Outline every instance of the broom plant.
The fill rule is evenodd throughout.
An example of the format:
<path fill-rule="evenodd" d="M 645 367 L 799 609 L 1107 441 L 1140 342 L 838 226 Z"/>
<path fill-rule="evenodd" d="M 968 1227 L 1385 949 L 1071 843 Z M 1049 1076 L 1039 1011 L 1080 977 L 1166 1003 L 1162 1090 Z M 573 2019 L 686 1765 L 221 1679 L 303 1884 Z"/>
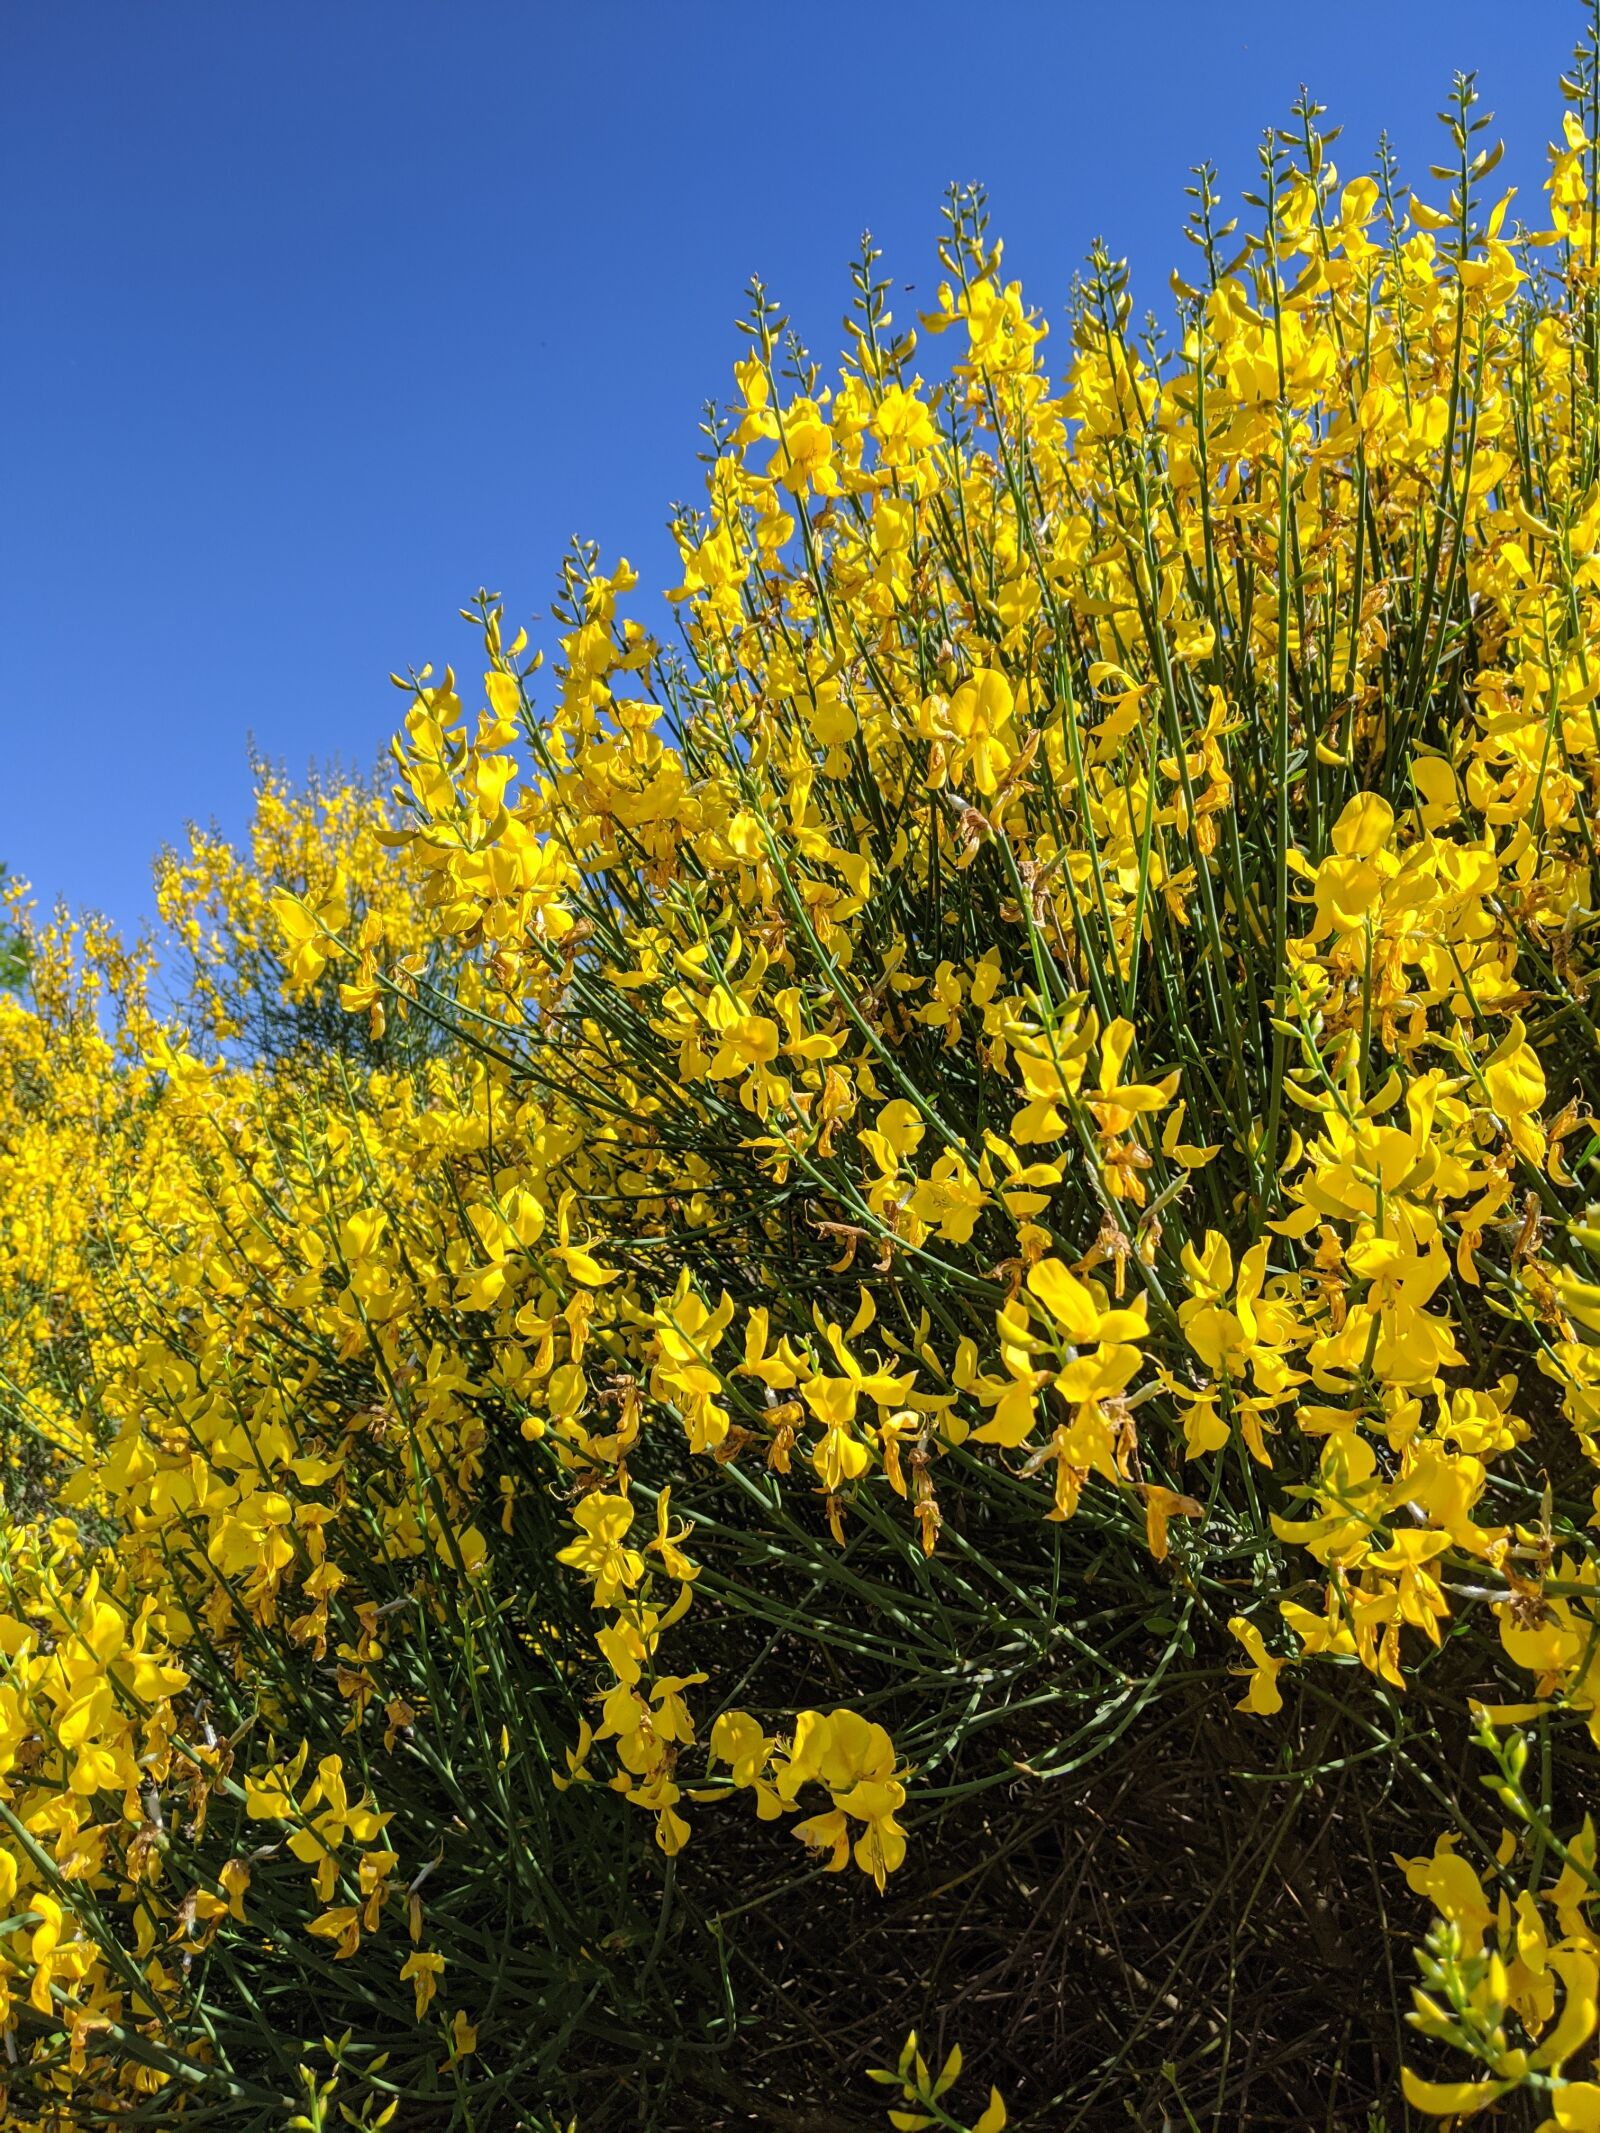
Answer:
<path fill-rule="evenodd" d="M 96 925 L 29 923 L 20 992 L 0 997 L 0 1385 L 11 1453 L 0 1647 L 0 2068 L 10 2125 L 848 2127 L 873 2123 L 875 2068 L 899 2125 L 949 2124 L 964 2063 L 982 2127 L 1414 2125 L 1496 2106 L 1504 2123 L 1599 2127 L 1595 1829 L 1600 1230 L 1594 832 L 1600 801 L 1600 73 L 1594 24 L 1574 57 L 1543 213 L 1517 222 L 1473 78 L 1455 82 L 1429 187 L 1413 194 L 1388 150 L 1346 181 L 1312 99 L 1265 139 L 1243 229 L 1198 170 L 1170 323 L 1135 327 L 1127 269 L 1100 246 L 1053 329 L 1007 278 L 981 190 L 948 196 L 936 307 L 903 323 L 868 242 L 832 382 L 754 284 L 730 403 L 706 414 L 704 505 L 679 514 L 670 630 L 629 612 L 636 574 L 580 544 L 562 568 L 553 677 L 487 591 L 466 610 L 483 687 L 411 672 L 391 786 L 261 784 L 250 850 L 198 835 L 158 876 L 189 984 L 173 1009 L 153 1002 L 148 958 Z"/>

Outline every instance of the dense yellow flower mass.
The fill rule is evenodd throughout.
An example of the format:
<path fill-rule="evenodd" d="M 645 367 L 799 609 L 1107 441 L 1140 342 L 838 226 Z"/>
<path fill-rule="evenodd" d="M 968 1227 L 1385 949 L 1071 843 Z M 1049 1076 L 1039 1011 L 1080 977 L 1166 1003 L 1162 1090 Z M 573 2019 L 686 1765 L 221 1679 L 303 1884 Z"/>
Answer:
<path fill-rule="evenodd" d="M 1600 118 L 1592 51 L 1573 76 L 1542 229 L 1512 223 L 1468 87 L 1457 93 L 1442 204 L 1407 195 L 1390 166 L 1341 184 L 1309 103 L 1264 155 L 1256 231 L 1242 247 L 1201 176 L 1174 332 L 1134 333 L 1123 271 L 1097 255 L 1064 333 L 1028 306 L 970 192 L 951 198 L 930 373 L 864 253 L 844 366 L 829 383 L 757 291 L 731 406 L 713 421 L 705 508 L 680 518 L 675 647 L 626 612 L 635 574 L 580 550 L 565 569 L 553 695 L 489 594 L 473 608 L 483 682 L 412 677 L 390 799 L 357 785 L 299 795 L 264 773 L 249 852 L 201 835 L 157 872 L 182 997 L 165 1005 L 152 955 L 65 919 L 34 931 L 27 989 L 0 999 L 0 1357 L 11 1486 L 0 1624 L 0 2010 L 10 2126 L 147 2122 L 487 2125 L 579 2108 L 629 2019 L 675 2021 L 698 1992 L 713 2056 L 733 1972 L 673 1997 L 660 1955 L 697 1886 L 720 1891 L 698 1962 L 767 1883 L 835 1871 L 888 1903 L 943 1803 L 1075 1767 L 1182 1679 L 1271 1731 L 1290 1696 L 1387 1713 L 1422 1680 L 1454 1683 L 1488 1778 L 1393 1884 L 1433 1908 L 1417 2027 L 1455 2051 L 1404 2077 L 1414 2107 L 1447 2116 L 1527 2087 L 1547 2127 L 1599 2127 L 1593 1777 L 1600 1726 L 1600 1069 L 1594 1007 L 1600 754 Z M 1125 1611 L 1111 1663 L 1078 1627 Z"/>

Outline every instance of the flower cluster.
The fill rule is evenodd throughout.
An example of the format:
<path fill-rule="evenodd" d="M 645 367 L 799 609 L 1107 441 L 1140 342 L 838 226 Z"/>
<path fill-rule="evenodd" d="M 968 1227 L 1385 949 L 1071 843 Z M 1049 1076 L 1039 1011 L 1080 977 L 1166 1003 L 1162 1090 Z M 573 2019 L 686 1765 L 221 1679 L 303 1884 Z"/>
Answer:
<path fill-rule="evenodd" d="M 0 2018 L 18 2128 L 196 2103 L 356 2124 L 571 2096 L 627 2035 L 732 1991 L 719 1935 L 774 1887 L 825 1870 L 885 1917 L 962 1805 L 1082 1767 L 1156 1701 L 1241 1677 L 1248 1720 L 1369 1709 L 1470 1677 L 1493 1722 L 1540 1728 L 1547 1782 L 1537 1801 L 1496 1746 L 1508 1830 L 1487 1890 L 1459 1843 L 1495 1849 L 1469 1813 L 1404 1879 L 1438 1913 L 1416 2025 L 1484 2066 L 1488 2084 L 1406 2075 L 1412 2104 L 1444 2116 L 1527 2086 L 1563 2126 L 1598 2125 L 1593 1830 L 1560 1839 L 1555 1793 L 1590 1783 L 1600 1727 L 1600 1152 L 1594 824 L 1600 817 L 1600 87 L 1592 48 L 1573 74 L 1542 230 L 1509 227 L 1467 82 L 1451 105 L 1448 205 L 1406 194 L 1389 162 L 1341 186 L 1308 101 L 1264 152 L 1259 228 L 1234 258 L 1202 176 L 1174 335 L 1133 336 L 1123 270 L 1096 254 L 1059 364 L 970 191 L 951 196 L 927 371 L 866 250 L 842 369 L 829 384 L 757 288 L 732 402 L 713 419 L 705 507 L 678 518 L 677 649 L 627 611 L 636 573 L 579 548 L 564 567 L 552 680 L 487 592 L 470 611 L 482 680 L 410 675 L 392 790 L 261 787 L 250 852 L 198 835 L 158 884 L 189 986 L 176 1013 L 153 1005 L 150 955 L 67 919 L 31 930 L 26 993 L 0 997 L 0 1368 L 12 1440 L 0 1642 Z M 949 2125 L 913 2043 L 892 2082 Z M 276 2007 L 329 2034 L 284 2058 Z"/>

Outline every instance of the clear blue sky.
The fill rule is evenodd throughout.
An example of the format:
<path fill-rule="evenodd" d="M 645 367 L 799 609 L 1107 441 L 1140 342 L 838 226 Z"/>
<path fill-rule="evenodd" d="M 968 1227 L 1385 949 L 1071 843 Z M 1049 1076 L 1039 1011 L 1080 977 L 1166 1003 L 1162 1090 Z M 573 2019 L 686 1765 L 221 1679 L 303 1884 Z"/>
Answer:
<path fill-rule="evenodd" d="M 148 857 L 194 818 L 244 825 L 248 738 L 298 772 L 315 758 L 370 763 L 402 710 L 389 670 L 472 655 L 456 610 L 481 583 L 502 590 L 513 617 L 545 609 L 565 540 L 579 531 L 634 559 L 652 591 L 671 581 L 666 506 L 696 490 L 699 407 L 727 388 L 745 279 L 759 270 L 818 354 L 836 348 L 851 252 L 864 225 L 886 246 L 901 315 L 933 298 L 939 201 L 949 178 L 981 177 L 1031 299 L 1058 319 L 1071 274 L 1097 233 L 1134 262 L 1143 299 L 1157 302 L 1178 259 L 1187 167 L 1210 155 L 1232 193 L 1249 178 L 1255 142 L 1306 81 L 1347 129 L 1334 154 L 1345 173 L 1364 167 L 1381 126 L 1420 180 L 1452 68 L 1476 66 L 1527 208 L 1560 116 L 1555 79 L 1582 25 L 1576 0 L 1181 0 L 815 0 L 811 6 L 608 0 L 5 0 L 0 9 L 0 423 L 0 645 L 5 677 L 0 856 L 37 888 L 131 921 L 148 908 Z"/>

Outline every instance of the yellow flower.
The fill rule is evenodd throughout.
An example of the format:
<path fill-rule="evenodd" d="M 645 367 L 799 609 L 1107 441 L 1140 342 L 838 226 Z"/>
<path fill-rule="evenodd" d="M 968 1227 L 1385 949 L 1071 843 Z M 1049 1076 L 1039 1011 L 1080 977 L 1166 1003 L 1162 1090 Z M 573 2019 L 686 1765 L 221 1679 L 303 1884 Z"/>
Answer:
<path fill-rule="evenodd" d="M 439 1979 L 446 1966 L 445 1957 L 434 1951 L 415 1949 L 405 1958 L 398 1973 L 402 1982 L 411 1982 L 413 1986 L 416 2018 L 419 2022 L 423 2019 L 437 1992 Z"/>
<path fill-rule="evenodd" d="M 329 892 L 316 904 L 288 891 L 278 891 L 270 902 L 289 954 L 287 983 L 292 989 L 303 990 L 316 982 L 330 961 L 343 952 L 337 936 L 349 922 L 350 909 L 343 875 L 338 874 Z"/>
<path fill-rule="evenodd" d="M 1268 1653 L 1259 1629 L 1245 1617 L 1233 1616 L 1228 1624 L 1230 1632 L 1243 1646 L 1251 1662 L 1248 1671 L 1249 1685 L 1237 1708 L 1261 1715 L 1273 1715 L 1282 1709 L 1282 1695 L 1277 1685 L 1277 1676 L 1287 1662 Z"/>
<path fill-rule="evenodd" d="M 644 1557 L 624 1544 L 634 1522 L 633 1508 L 626 1497 L 596 1494 L 585 1497 L 574 1507 L 573 1518 L 584 1538 L 558 1551 L 557 1559 L 578 1569 L 594 1585 L 593 1602 L 598 1608 L 612 1606 L 619 1592 L 636 1586 L 644 1572 Z"/>

